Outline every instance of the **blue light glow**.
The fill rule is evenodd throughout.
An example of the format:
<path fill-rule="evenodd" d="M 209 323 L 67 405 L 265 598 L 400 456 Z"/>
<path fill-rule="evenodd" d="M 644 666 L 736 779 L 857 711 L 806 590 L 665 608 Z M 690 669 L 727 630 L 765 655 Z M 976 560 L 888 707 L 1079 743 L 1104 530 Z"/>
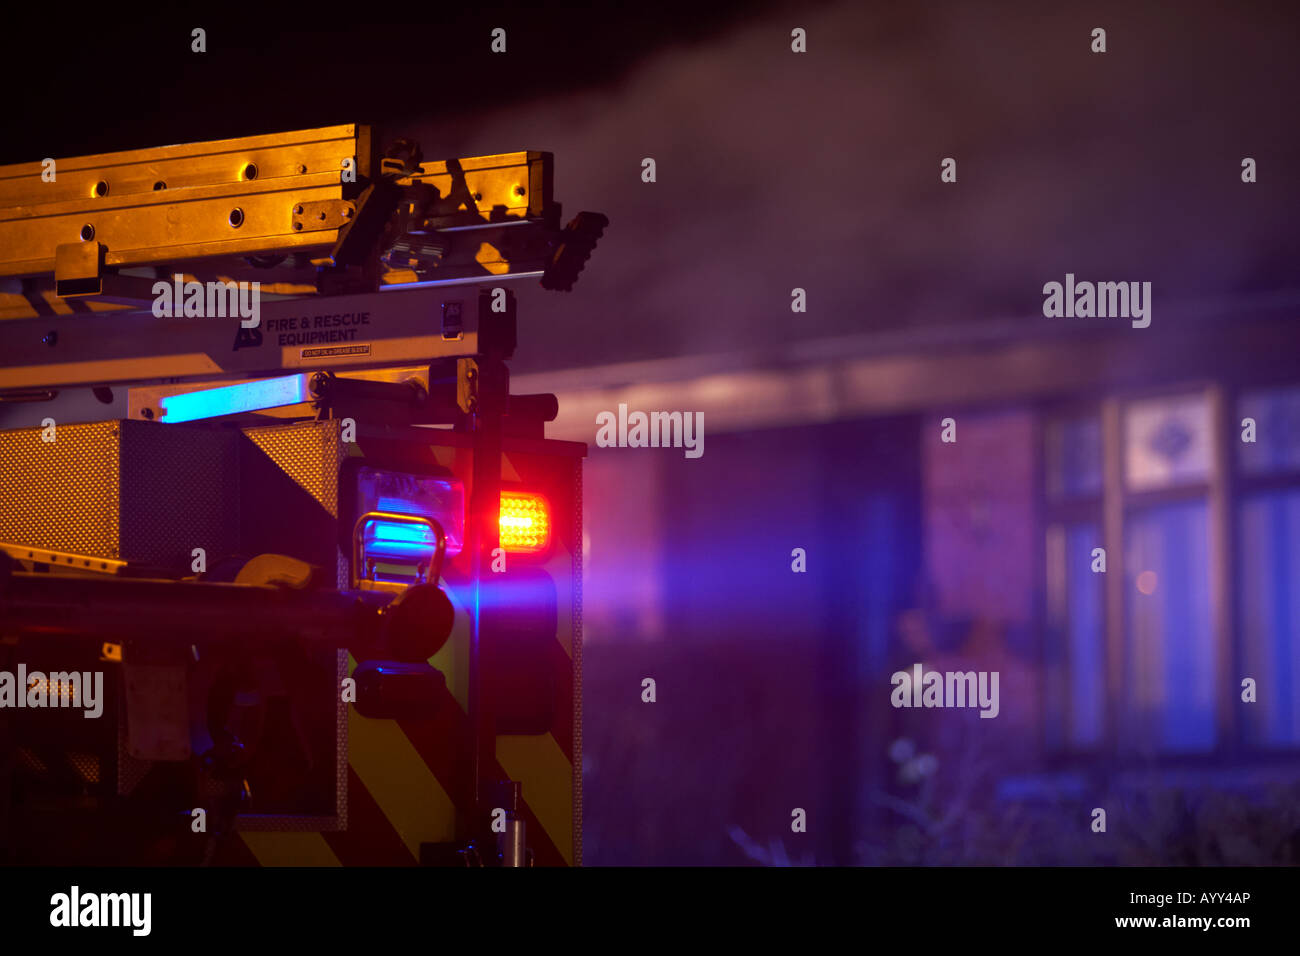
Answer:
<path fill-rule="evenodd" d="M 159 420 L 172 423 L 200 420 L 238 413 L 301 403 L 310 399 L 306 375 L 293 375 L 225 386 L 165 397 L 160 402 L 161 413 Z"/>
<path fill-rule="evenodd" d="M 363 545 L 366 557 L 380 560 L 391 559 L 414 563 L 431 561 L 435 551 L 435 539 L 430 529 L 422 524 L 376 520 L 367 524 Z"/>

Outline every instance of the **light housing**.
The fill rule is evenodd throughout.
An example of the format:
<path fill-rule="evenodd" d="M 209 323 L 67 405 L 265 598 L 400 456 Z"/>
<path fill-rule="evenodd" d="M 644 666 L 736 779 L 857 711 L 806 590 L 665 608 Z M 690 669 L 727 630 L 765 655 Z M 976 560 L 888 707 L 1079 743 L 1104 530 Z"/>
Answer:
<path fill-rule="evenodd" d="M 446 556 L 450 558 L 460 553 L 464 544 L 465 512 L 465 492 L 463 483 L 456 478 L 427 476 L 363 466 L 357 470 L 357 514 L 374 511 L 427 516 L 437 521 L 446 534 Z M 415 524 L 378 522 L 368 530 L 368 546 L 377 539 L 380 548 L 390 557 L 404 556 L 409 559 L 423 553 L 432 556 L 435 543 L 427 528 Z"/>

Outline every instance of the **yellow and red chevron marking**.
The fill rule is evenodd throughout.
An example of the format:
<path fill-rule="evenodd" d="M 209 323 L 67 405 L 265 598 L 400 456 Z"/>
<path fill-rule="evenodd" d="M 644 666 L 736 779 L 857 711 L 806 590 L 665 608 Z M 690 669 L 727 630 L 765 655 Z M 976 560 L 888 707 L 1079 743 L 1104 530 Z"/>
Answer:
<path fill-rule="evenodd" d="M 421 843 L 450 843 L 457 839 L 457 814 L 470 811 L 472 788 L 466 750 L 471 744 L 467 697 L 470 630 L 467 609 L 457 600 L 455 588 L 447 587 L 457 614 L 448 642 L 429 662 L 445 675 L 447 683 L 437 702 L 436 716 L 422 720 L 372 720 L 348 709 L 347 825 L 345 830 L 313 832 L 239 832 L 243 844 L 232 849 L 226 862 L 281 866 L 385 866 L 417 864 Z M 568 547 L 559 547 L 543 566 L 557 586 L 558 632 L 547 648 L 547 665 L 553 676 L 556 702 L 551 730 L 543 735 L 498 735 L 495 762 L 486 772 L 493 778 L 521 782 L 527 840 L 538 866 L 573 865 L 579 835 L 574 833 L 574 684 L 573 557 Z M 459 470 L 467 464 L 465 449 L 436 448 L 439 459 Z M 507 457 L 502 473 L 517 480 L 519 473 Z M 357 662 L 349 659 L 350 674 Z"/>
<path fill-rule="evenodd" d="M 436 719 L 395 721 L 367 719 L 352 711 L 349 718 L 348 818 L 346 830 L 319 832 L 241 832 L 246 847 L 260 865 L 415 865 L 422 842 L 453 842 L 456 837 L 456 811 L 473 805 L 464 747 L 470 736 L 469 720 L 449 690 L 443 690 Z M 572 759 L 554 733 L 532 736 L 500 736 L 497 740 L 497 761 L 489 771 L 495 778 L 521 781 L 525 797 L 522 813 L 536 865 L 570 865 L 573 861 L 572 802 Z"/>

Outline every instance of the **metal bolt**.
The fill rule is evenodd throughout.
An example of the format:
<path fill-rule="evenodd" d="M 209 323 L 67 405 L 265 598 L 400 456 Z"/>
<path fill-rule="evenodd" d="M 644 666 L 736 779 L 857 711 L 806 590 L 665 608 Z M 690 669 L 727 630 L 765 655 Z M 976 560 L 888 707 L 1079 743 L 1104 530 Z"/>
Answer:
<path fill-rule="evenodd" d="M 155 415 L 154 410 L 150 407 L 146 407 L 141 410 L 142 417 L 148 420 L 152 420 Z"/>
<path fill-rule="evenodd" d="M 303 164 L 299 164 L 297 167 L 298 174 L 305 174 L 307 171 L 307 167 Z"/>
<path fill-rule="evenodd" d="M 515 194 L 521 197 L 525 195 L 526 193 L 525 187 L 521 185 L 517 185 L 515 188 Z"/>
<path fill-rule="evenodd" d="M 58 335 L 56 331 L 51 330 L 41 339 L 42 343 L 49 347 L 54 347 L 57 343 L 58 339 Z"/>
<path fill-rule="evenodd" d="M 294 213 L 298 215 L 302 214 L 305 208 L 300 204 L 294 207 Z"/>

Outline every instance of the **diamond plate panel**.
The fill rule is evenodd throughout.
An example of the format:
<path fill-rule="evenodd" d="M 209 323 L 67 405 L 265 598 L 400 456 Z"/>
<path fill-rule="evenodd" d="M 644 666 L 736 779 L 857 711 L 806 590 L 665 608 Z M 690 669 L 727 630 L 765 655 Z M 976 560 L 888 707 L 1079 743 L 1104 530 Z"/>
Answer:
<path fill-rule="evenodd" d="M 52 441 L 43 441 L 44 428 L 0 431 L 0 540 L 79 554 L 122 559 L 189 572 L 194 547 L 204 547 L 209 563 L 238 549 L 237 527 L 238 477 L 234 454 L 236 435 L 224 430 L 134 421 L 56 425 Z"/>
<path fill-rule="evenodd" d="M 338 466 L 343 458 L 338 420 L 284 425 L 277 425 L 247 429 L 244 433 L 258 448 L 316 500 L 331 517 L 337 518 L 338 496 Z"/>
<path fill-rule="evenodd" d="M 235 453 L 237 436 L 225 429 L 179 428 L 174 425 L 126 422 L 121 438 L 121 546 L 125 559 L 185 570 L 191 569 L 194 548 L 204 548 L 209 568 L 220 558 L 238 552 L 239 479 Z M 146 428 L 132 428 L 133 424 L 143 424 Z"/>
<path fill-rule="evenodd" d="M 0 540 L 82 554 L 117 558 L 119 554 L 119 501 L 120 473 L 118 448 L 119 422 L 56 425 L 50 443 L 41 439 L 45 430 L 39 427 L 0 432 Z"/>

